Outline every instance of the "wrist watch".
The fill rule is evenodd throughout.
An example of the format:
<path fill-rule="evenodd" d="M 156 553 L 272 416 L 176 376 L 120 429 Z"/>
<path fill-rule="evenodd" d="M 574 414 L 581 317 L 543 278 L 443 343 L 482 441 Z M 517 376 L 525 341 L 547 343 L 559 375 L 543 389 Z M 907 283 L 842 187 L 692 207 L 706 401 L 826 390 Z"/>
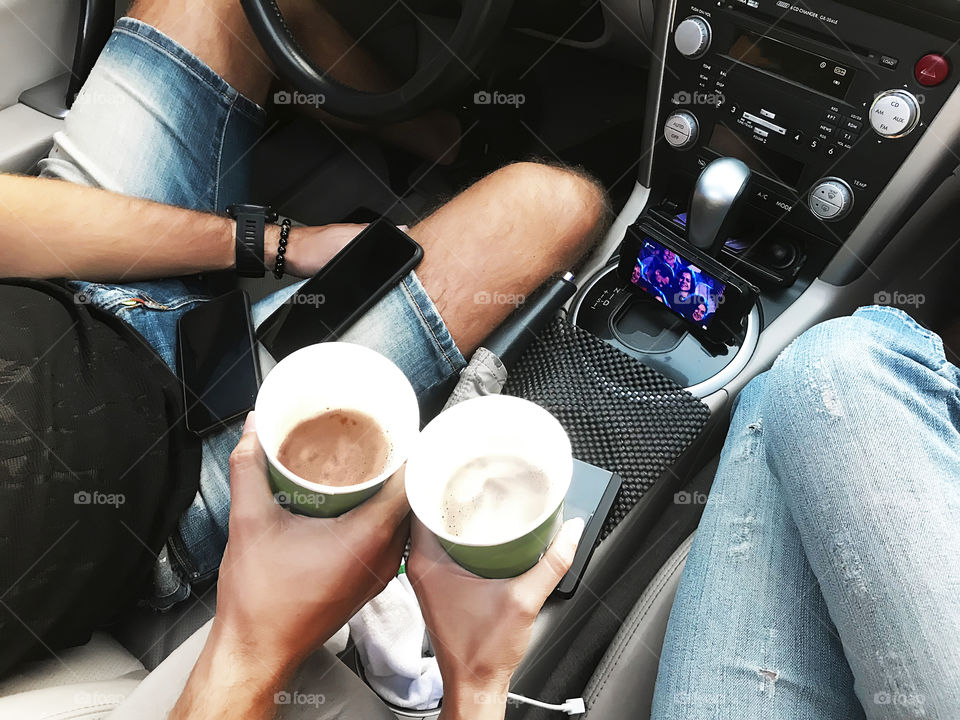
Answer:
<path fill-rule="evenodd" d="M 228 216 L 236 221 L 236 271 L 239 276 L 251 278 L 262 278 L 265 274 L 264 244 L 265 224 L 277 222 L 278 213 L 269 206 L 249 204 L 234 204 L 227 207 L 226 212 Z"/>

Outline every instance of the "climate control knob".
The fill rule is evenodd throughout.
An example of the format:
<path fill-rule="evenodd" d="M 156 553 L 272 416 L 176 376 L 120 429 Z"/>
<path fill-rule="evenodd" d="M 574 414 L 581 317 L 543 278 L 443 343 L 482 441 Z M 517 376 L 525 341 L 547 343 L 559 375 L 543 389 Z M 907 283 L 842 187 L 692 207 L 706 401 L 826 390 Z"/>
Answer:
<path fill-rule="evenodd" d="M 708 21 L 701 17 L 693 15 L 687 18 L 677 25 L 674 35 L 674 42 L 677 49 L 685 58 L 696 59 L 701 57 L 709 50 L 712 39 L 712 30 Z"/>
<path fill-rule="evenodd" d="M 908 135 L 919 125 L 921 115 L 920 102 L 913 94 L 905 90 L 889 90 L 877 96 L 870 110 L 870 121 L 873 128 L 881 137 L 892 139 L 898 138 Z"/>
<path fill-rule="evenodd" d="M 829 222 L 838 221 L 848 214 L 854 203 L 854 194 L 852 189 L 844 180 L 834 177 L 829 177 L 822 180 L 814 187 L 808 198 L 808 205 L 812 213 L 821 220 Z"/>
<path fill-rule="evenodd" d="M 667 142 L 676 149 L 686 149 L 692 147 L 699 138 L 699 122 L 694 114 L 684 111 L 678 111 L 670 115 L 665 123 L 664 136 Z"/>

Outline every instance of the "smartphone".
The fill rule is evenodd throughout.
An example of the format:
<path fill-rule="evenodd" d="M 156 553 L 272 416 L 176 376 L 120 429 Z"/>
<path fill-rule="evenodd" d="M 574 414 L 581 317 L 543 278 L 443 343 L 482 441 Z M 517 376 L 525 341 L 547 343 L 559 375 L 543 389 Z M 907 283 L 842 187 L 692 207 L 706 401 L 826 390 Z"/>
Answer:
<path fill-rule="evenodd" d="M 251 317 L 249 296 L 242 290 L 235 290 L 198 306 L 182 315 L 178 323 L 178 369 L 183 388 L 187 428 L 198 435 L 204 435 L 253 410 L 261 380 L 260 370 Z"/>
<path fill-rule="evenodd" d="M 288 301 L 266 319 L 257 332 L 258 339 L 277 361 L 305 346 L 336 339 L 422 261 L 423 250 L 413 239 L 387 220 L 379 219 L 367 227 L 296 292 Z"/>
<path fill-rule="evenodd" d="M 696 336 L 719 344 L 742 336 L 743 321 L 755 303 L 759 291 L 748 282 L 723 266 L 715 259 L 654 225 L 642 223 L 629 227 L 621 249 L 618 273 L 631 290 L 661 304 L 684 321 L 689 331 Z"/>
<path fill-rule="evenodd" d="M 575 459 L 573 477 L 564 502 L 564 522 L 577 516 L 585 521 L 585 528 L 579 544 L 571 567 L 553 592 L 560 597 L 569 597 L 574 594 L 595 548 L 597 541 L 622 484 L 622 478 L 616 474 Z"/>

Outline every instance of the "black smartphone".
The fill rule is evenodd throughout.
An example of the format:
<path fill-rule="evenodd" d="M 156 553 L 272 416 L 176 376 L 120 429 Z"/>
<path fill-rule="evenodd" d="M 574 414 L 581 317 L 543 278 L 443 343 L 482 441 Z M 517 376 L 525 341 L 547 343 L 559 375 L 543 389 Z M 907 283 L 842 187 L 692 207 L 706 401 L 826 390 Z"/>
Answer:
<path fill-rule="evenodd" d="M 689 331 L 697 337 L 713 343 L 723 343 L 741 337 L 743 321 L 757 300 L 758 290 L 748 282 L 725 267 L 713 258 L 652 224 L 642 222 L 629 227 L 621 249 L 618 273 L 631 290 L 661 304 L 684 321 Z"/>
<path fill-rule="evenodd" d="M 198 306 L 182 315 L 178 323 L 178 368 L 184 394 L 187 428 L 196 434 L 204 435 L 243 415 L 254 408 L 261 377 L 251 317 L 249 296 L 242 290 L 235 290 Z"/>
<path fill-rule="evenodd" d="M 422 261 L 423 250 L 413 239 L 387 220 L 379 219 L 367 227 L 259 327 L 257 337 L 277 361 L 302 347 L 338 338 L 346 329 L 379 300 Z"/>
<path fill-rule="evenodd" d="M 577 516 L 585 521 L 585 528 L 579 544 L 571 567 L 562 579 L 554 592 L 561 597 L 569 597 L 574 594 L 595 548 L 601 531 L 622 485 L 622 479 L 618 475 L 575 459 L 573 477 L 564 502 L 564 522 Z"/>

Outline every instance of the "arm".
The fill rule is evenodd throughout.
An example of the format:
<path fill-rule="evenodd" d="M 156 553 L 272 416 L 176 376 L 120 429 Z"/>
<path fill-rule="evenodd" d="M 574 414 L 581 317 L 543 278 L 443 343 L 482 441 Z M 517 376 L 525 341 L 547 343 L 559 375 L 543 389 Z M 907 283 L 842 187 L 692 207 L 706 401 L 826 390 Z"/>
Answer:
<path fill-rule="evenodd" d="M 503 720 L 510 682 L 527 649 L 535 620 L 543 604 L 572 563 L 584 523 L 578 519 L 566 523 L 540 562 L 522 576 L 505 580 L 484 579 L 472 574 L 455 563 L 443 550 L 436 538 L 417 520 L 412 523 L 412 548 L 407 570 L 422 609 L 443 679 L 444 695 L 440 720 Z"/>
<path fill-rule="evenodd" d="M 229 539 L 220 571 L 216 615 L 207 641 L 169 720 L 267 720 L 276 714 L 275 694 L 286 689 L 299 665 L 395 577 L 408 536 L 408 508 L 401 474 L 393 476 L 378 493 L 357 508 L 335 519 L 317 519 L 291 514 L 276 504 L 268 484 L 264 457 L 249 418 L 242 439 L 230 459 L 232 502 L 229 523 Z"/>
<path fill-rule="evenodd" d="M 179 208 L 55 180 L 0 174 L 0 277 L 61 278 L 118 281 L 178 276 L 233 268 L 235 258 L 235 222 L 229 218 Z M 291 232 L 287 253 L 289 273 L 300 276 L 311 276 L 363 228 L 357 225 L 333 225 L 317 228 L 296 228 Z M 268 226 L 265 241 L 265 258 L 268 269 L 274 264 L 280 231 L 277 226 Z"/>

